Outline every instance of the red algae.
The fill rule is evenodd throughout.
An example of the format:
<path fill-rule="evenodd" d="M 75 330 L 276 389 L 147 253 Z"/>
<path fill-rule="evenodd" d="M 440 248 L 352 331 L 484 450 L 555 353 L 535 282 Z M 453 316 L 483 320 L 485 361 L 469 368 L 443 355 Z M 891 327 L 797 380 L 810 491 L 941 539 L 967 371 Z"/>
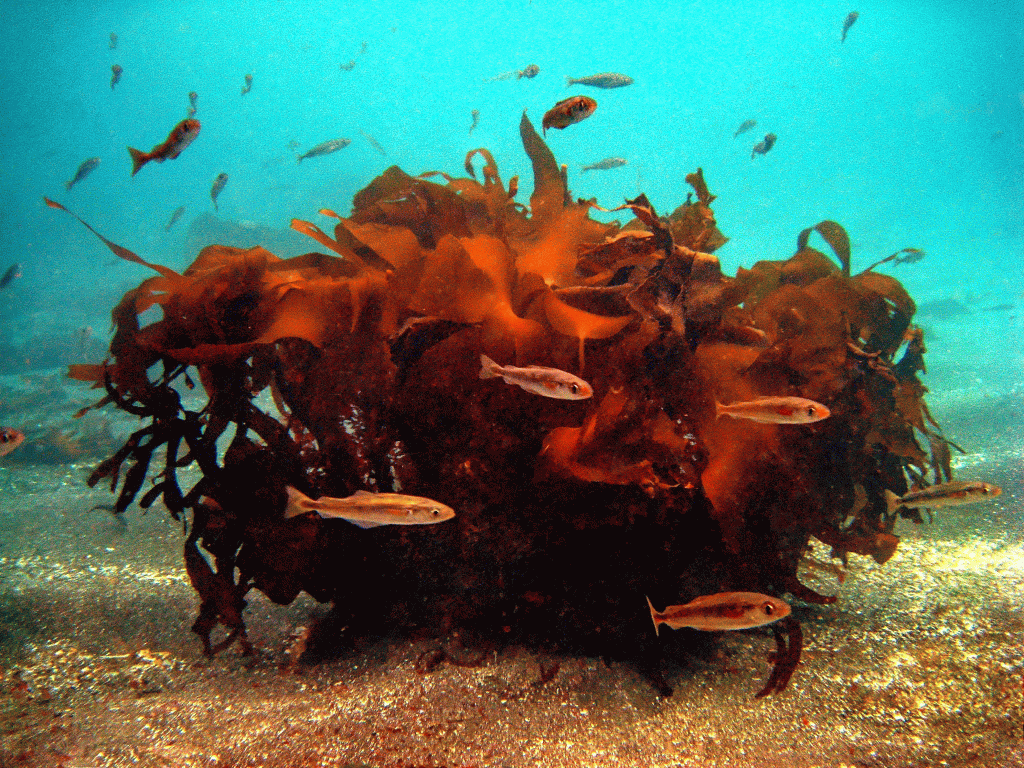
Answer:
<path fill-rule="evenodd" d="M 148 474 L 156 483 L 139 499 L 143 508 L 161 500 L 186 529 L 185 562 L 203 607 L 194 628 L 211 654 L 239 639 L 245 652 L 244 597 L 253 587 L 284 604 L 305 591 L 334 608 L 311 645 L 322 649 L 370 635 L 422 636 L 459 630 L 470 644 L 509 643 L 633 661 L 667 694 L 658 666 L 663 655 L 685 653 L 689 635 L 655 638 L 642 597 L 667 605 L 714 592 L 743 590 L 829 603 L 797 580 L 797 566 L 812 536 L 828 543 L 841 558 L 852 552 L 886 561 L 899 545 L 884 500 L 948 460 L 948 448 L 922 400 L 923 335 L 910 327 L 915 306 L 898 282 L 869 270 L 851 277 L 847 234 L 831 220 L 799 233 L 795 256 L 723 275 L 713 251 L 725 241 L 709 205 L 714 201 L 700 170 L 686 177 L 698 196 L 662 219 L 643 195 L 619 208 L 636 217 L 622 228 L 590 219 L 591 201 L 572 201 L 554 157 L 524 114 L 519 130 L 535 176 L 529 207 L 516 202 L 517 179 L 504 186 L 491 153 L 481 148 L 466 155 L 467 179 L 436 173 L 413 177 L 392 166 L 356 196 L 349 217 L 322 211 L 337 220 L 333 235 L 306 221 L 291 224 L 328 251 L 282 260 L 262 248 L 207 247 L 181 276 L 103 239 L 116 255 L 153 268 L 158 274 L 128 293 L 113 312 L 116 331 L 106 363 L 74 366 L 70 375 L 106 389 L 104 401 L 144 417 L 148 423 L 91 474 L 90 485 L 109 478 L 122 511 L 140 494 Z M 419 530 L 359 529 L 339 521 L 283 517 L 287 485 L 315 497 L 382 491 L 429 497 L 456 510 L 455 519 Z M 537 398 L 516 387 L 487 387 L 478 378 L 480 354 L 506 362 L 561 368 L 591 383 L 595 397 L 577 402 Z M 714 405 L 762 396 L 799 396 L 822 402 L 833 416 L 813 424 L 787 427 L 716 418 Z M 784 689 L 799 660 L 802 634 L 795 617 L 773 626 L 775 670 L 760 695 Z M 208 397 L 201 412 L 186 410 L 173 386 L 193 372 Z M 196 464 L 202 477 L 191 489 L 180 489 L 178 470 Z M 814 231 L 834 250 L 840 264 L 807 244 Z M 253 398 L 269 388 L 278 414 L 261 411 Z M 153 306 L 161 318 L 142 327 L 138 316 Z M 230 632 L 219 644 L 210 639 L 218 623 Z M 157 448 L 167 449 L 162 467 L 151 467 Z M 345 641 L 328 628 L 346 625 Z M 471 163 L 480 155 L 482 182 Z"/>

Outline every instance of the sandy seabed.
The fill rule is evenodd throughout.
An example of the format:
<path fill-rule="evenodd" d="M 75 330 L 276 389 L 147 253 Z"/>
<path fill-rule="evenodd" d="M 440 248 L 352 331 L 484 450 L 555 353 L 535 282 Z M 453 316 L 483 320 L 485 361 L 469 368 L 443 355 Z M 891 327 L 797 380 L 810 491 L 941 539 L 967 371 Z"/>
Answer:
<path fill-rule="evenodd" d="M 717 636 L 692 656 L 665 665 L 674 695 L 663 699 L 634 667 L 588 658 L 541 656 L 527 649 L 501 649 L 473 668 L 443 664 L 428 674 L 417 671 L 416 660 L 439 641 L 379 643 L 338 661 L 293 665 L 286 650 L 321 607 L 305 597 L 285 609 L 253 592 L 245 617 L 258 654 L 243 659 L 234 648 L 207 660 L 190 628 L 199 604 L 181 565 L 182 529 L 157 505 L 145 516 L 132 509 L 123 523 L 93 506 L 113 501 L 104 490 L 84 487 L 89 466 L 0 463 L 0 766 L 234 766 L 454 766 L 652 766 L 879 766 L 1024 766 L 1022 655 L 1024 644 L 1024 550 L 1020 429 L 994 422 L 985 410 L 970 443 L 985 448 L 958 459 L 959 478 L 982 478 L 1002 485 L 1005 494 L 990 505 L 943 511 L 930 526 L 900 522 L 901 547 L 885 567 L 853 555 L 844 584 L 827 574 L 807 583 L 822 592 L 841 595 L 836 606 L 794 606 L 806 633 L 803 659 L 787 691 L 764 699 L 752 698 L 769 673 L 770 634 L 763 630 Z"/>

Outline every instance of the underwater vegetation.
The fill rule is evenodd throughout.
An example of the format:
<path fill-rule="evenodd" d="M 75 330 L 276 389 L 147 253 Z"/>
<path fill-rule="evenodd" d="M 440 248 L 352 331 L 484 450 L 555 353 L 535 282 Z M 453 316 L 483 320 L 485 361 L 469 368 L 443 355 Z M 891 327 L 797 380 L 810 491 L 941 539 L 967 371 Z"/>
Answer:
<path fill-rule="evenodd" d="M 591 219 L 592 201 L 572 200 L 562 168 L 524 114 L 519 131 L 533 169 L 535 187 L 528 206 L 516 200 L 518 179 L 504 183 L 488 150 L 469 152 L 464 179 L 436 172 L 413 177 L 392 166 L 355 196 L 349 217 L 322 210 L 337 221 L 332 235 L 306 220 L 291 223 L 326 249 L 283 260 L 263 248 L 206 247 L 181 275 L 103 239 L 116 254 L 155 270 L 112 310 L 116 328 L 107 362 L 71 366 L 71 375 L 105 389 L 103 400 L 146 421 L 89 479 L 119 488 L 115 511 L 162 502 L 185 527 L 184 563 L 203 604 L 193 628 L 210 654 L 237 642 L 249 652 L 243 613 L 251 588 L 285 605 L 304 590 L 333 609 L 310 638 L 310 647 L 335 648 L 373 636 L 457 637 L 467 652 L 504 643 L 630 661 L 667 695 L 661 659 L 684 655 L 692 630 L 655 635 L 650 605 L 684 604 L 701 595 L 739 590 L 821 604 L 835 601 L 801 583 L 796 573 L 812 536 L 831 546 L 839 558 L 855 552 L 885 563 L 899 546 L 892 529 L 899 514 L 921 521 L 917 510 L 887 507 L 886 491 L 901 495 L 933 469 L 948 478 L 948 447 L 923 402 L 924 335 L 910 325 L 916 306 L 897 280 L 870 270 L 851 275 L 849 241 L 841 226 L 826 220 L 798 234 L 796 254 L 724 276 L 713 252 L 724 243 L 701 170 L 686 176 L 696 196 L 663 218 L 642 195 L 617 209 L 631 218 L 624 226 Z M 455 517 L 435 525 L 361 527 L 309 513 L 284 517 L 291 487 L 310 497 L 348 498 L 361 491 L 422 496 L 454 510 Z M 480 374 L 482 354 L 500 366 L 540 366 L 584 380 L 594 393 L 587 399 L 548 398 Z M 808 398 L 831 415 L 808 423 L 765 423 L 717 415 L 722 405 L 764 398 Z M 798 662 L 803 637 L 795 615 L 772 623 L 774 668 L 759 696 L 784 689 Z M 201 411 L 187 410 L 176 387 L 201 386 L 207 397 Z M 196 464 L 202 476 L 192 488 L 180 488 L 179 471 Z M 452 649 L 434 651 L 422 668 L 463 658 Z M 808 245 L 816 231 L 837 260 Z M 229 634 L 214 642 L 218 624 Z"/>

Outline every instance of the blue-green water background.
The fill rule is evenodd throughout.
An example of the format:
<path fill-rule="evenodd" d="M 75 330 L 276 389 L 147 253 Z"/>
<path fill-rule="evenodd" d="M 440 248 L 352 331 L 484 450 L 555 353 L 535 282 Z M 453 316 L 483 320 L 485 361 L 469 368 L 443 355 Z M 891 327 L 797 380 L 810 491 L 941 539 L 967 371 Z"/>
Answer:
<path fill-rule="evenodd" d="M 115 259 L 73 219 L 43 206 L 44 194 L 64 203 L 111 239 L 152 260 L 181 269 L 196 255 L 184 246 L 190 221 L 211 210 L 210 185 L 219 172 L 231 177 L 219 200 L 222 218 L 285 229 L 293 216 L 318 221 L 318 208 L 347 211 L 353 194 L 392 163 L 413 174 L 434 169 L 459 175 L 466 151 L 483 145 L 493 152 L 504 177 L 520 174 L 526 200 L 531 178 L 516 126 L 524 108 L 536 124 L 555 101 L 581 91 L 598 99 L 599 109 L 589 120 L 547 136 L 558 161 L 569 165 L 572 192 L 610 207 L 643 191 L 663 214 L 686 199 L 685 174 L 701 166 L 713 193 L 720 228 L 732 240 L 718 252 L 727 273 L 762 258 L 787 258 L 800 230 L 828 217 L 845 225 L 853 240 L 855 270 L 908 245 L 926 250 L 926 261 L 894 271 L 920 303 L 952 296 L 970 309 L 1020 302 L 1024 241 L 1024 9 L 1021 3 L 915 2 L 864 3 L 844 45 L 839 38 L 849 3 L 492 2 L 488 3 L 177 2 L 33 3 L 4 0 L 0 204 L 0 268 L 20 261 L 24 274 L 0 301 L 0 338 L 16 341 L 51 326 L 57 333 L 91 324 L 102 337 L 112 303 L 148 272 Z M 199 94 L 200 137 L 176 160 L 147 166 L 133 179 L 127 145 L 150 150 L 184 117 L 192 89 Z M 633 86 L 616 90 L 566 89 L 565 77 L 619 71 L 636 78 Z M 296 165 L 290 140 L 302 150 L 339 136 L 354 140 L 346 150 Z M 82 160 L 99 156 L 102 165 L 70 192 L 63 190 Z M 629 166 L 580 175 L 582 164 L 621 155 Z M 769 131 L 780 137 L 769 155 L 751 160 L 751 146 Z M 531 64 L 541 67 L 536 79 L 484 80 Z M 1000 343 L 1012 348 L 1014 318 L 999 321 Z M 168 234 L 163 227 L 179 205 L 188 207 L 182 221 Z M 756 129 L 734 139 L 733 132 L 743 120 L 757 119 Z M 123 66 L 123 80 L 111 91 L 110 66 Z M 383 158 L 359 132 L 373 135 L 389 154 Z M 480 110 L 480 127 L 468 134 L 473 109 Z M 246 73 L 254 77 L 251 93 L 240 95 Z M 111 31 L 120 39 L 115 51 L 107 46 Z"/>

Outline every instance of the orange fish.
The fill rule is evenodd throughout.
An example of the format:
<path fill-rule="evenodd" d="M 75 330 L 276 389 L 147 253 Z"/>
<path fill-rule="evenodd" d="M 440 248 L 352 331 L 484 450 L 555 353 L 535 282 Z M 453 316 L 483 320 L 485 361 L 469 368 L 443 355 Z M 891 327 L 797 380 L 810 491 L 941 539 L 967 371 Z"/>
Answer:
<path fill-rule="evenodd" d="M 727 592 L 700 596 L 685 605 L 667 607 L 662 611 L 656 611 L 648 598 L 648 604 L 657 635 L 661 624 L 665 624 L 674 629 L 688 627 L 704 631 L 717 631 L 740 630 L 768 624 L 783 618 L 791 613 L 790 605 L 779 599 L 759 593 L 741 592 Z"/>
<path fill-rule="evenodd" d="M 22 444 L 26 436 L 20 431 L 6 426 L 0 429 L 0 456 L 5 456 Z"/>
<path fill-rule="evenodd" d="M 593 114 L 597 107 L 597 102 L 592 98 L 585 96 L 574 96 L 559 102 L 544 114 L 542 122 L 543 131 L 546 135 L 547 128 L 563 129 L 581 121 Z"/>
<path fill-rule="evenodd" d="M 180 122 L 171 132 L 166 140 L 147 153 L 128 147 L 133 163 L 132 177 L 146 164 L 151 161 L 162 162 L 168 159 L 175 159 L 197 136 L 201 128 L 200 121 L 193 119 L 187 119 Z"/>
<path fill-rule="evenodd" d="M 763 397 L 749 401 L 733 403 L 727 405 L 716 402 L 716 417 L 728 415 L 734 418 L 746 419 L 762 423 L 789 424 L 804 424 L 822 420 L 832 415 L 826 406 L 808 399 L 797 397 Z"/>

